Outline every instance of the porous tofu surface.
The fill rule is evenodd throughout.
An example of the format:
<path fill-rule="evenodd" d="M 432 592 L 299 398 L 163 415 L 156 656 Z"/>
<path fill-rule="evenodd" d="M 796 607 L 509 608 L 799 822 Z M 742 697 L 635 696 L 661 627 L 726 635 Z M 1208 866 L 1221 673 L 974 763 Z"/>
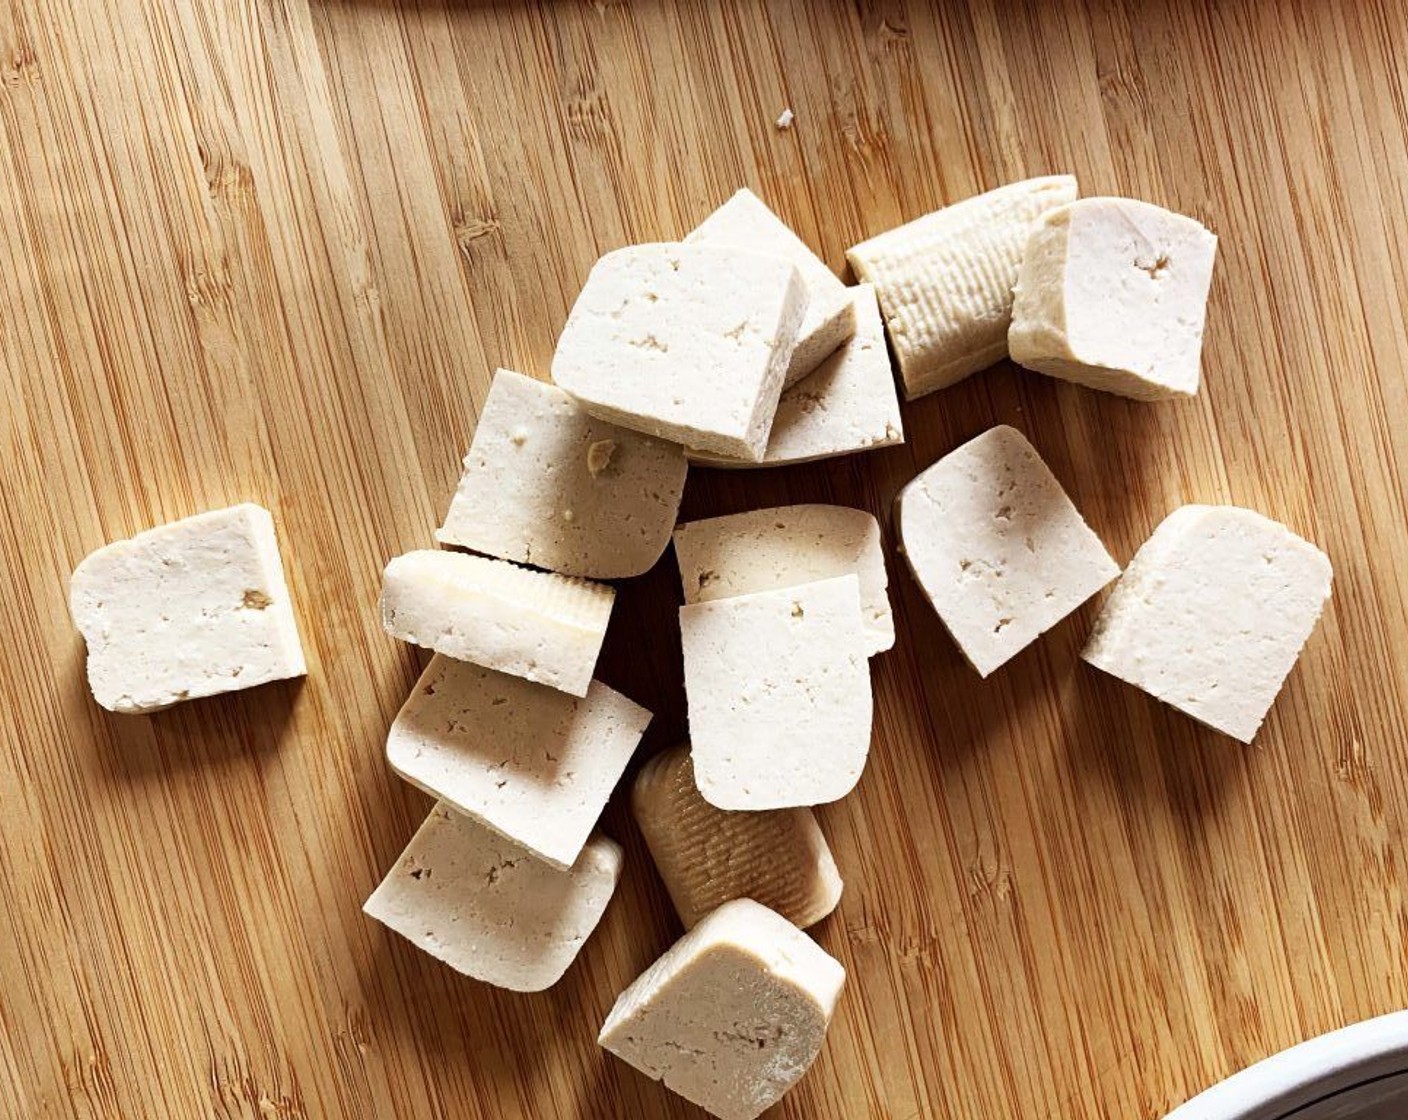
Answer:
<path fill-rule="evenodd" d="M 1139 550 L 1107 600 L 1083 656 L 1089 663 L 1138 687 L 1209 726 L 1243 742 L 1251 743 L 1317 622 L 1331 591 L 1332 566 L 1322 551 L 1281 524 L 1253 511 L 1232 506 L 1188 505 L 1170 514 Z"/>
<path fill-rule="evenodd" d="M 753 900 L 743 899 L 723 904 L 674 945 L 621 994 L 600 1031 L 599 1042 L 604 1048 L 721 1120 L 753 1120 L 778 1101 L 803 1076 L 819 1052 L 845 980 L 843 966 L 787 920 Z"/>
<path fill-rule="evenodd" d="M 552 379 L 594 415 L 620 425 L 706 451 L 756 460 L 763 455 L 797 334 L 807 307 L 806 288 L 796 267 L 784 258 L 723 245 L 659 243 L 626 247 L 607 254 L 593 268 L 561 334 L 552 363 Z"/>
<path fill-rule="evenodd" d="M 729 245 L 782 257 L 797 266 L 806 290 L 806 308 L 784 378 L 785 387 L 793 385 L 810 373 L 855 331 L 856 321 L 854 306 L 842 281 L 792 229 L 753 192 L 744 187 L 718 208 L 686 237 L 686 243 Z"/>
<path fill-rule="evenodd" d="M 390 871 L 363 906 L 366 913 L 456 971 L 498 987 L 524 992 L 547 989 L 560 979 L 598 923 L 620 877 L 623 850 L 613 841 L 599 834 L 590 839 L 569 871 L 554 867 L 477 822 L 437 803 Z"/>
<path fill-rule="evenodd" d="M 1028 368 L 1090 387 L 1144 400 L 1194 395 L 1199 388 L 1201 347 L 1218 238 L 1198 221 L 1145 202 L 1123 198 L 1085 198 L 1047 212 L 1030 235 L 1015 293 L 1009 347 L 1013 359 Z"/>
<path fill-rule="evenodd" d="M 430 662 L 393 723 L 387 739 L 387 759 L 398 775 L 554 864 L 567 868 L 575 861 L 648 725 L 651 713 L 595 679 L 583 699 L 518 677 L 437 655 Z"/>
<path fill-rule="evenodd" d="M 270 513 L 257 505 L 243 504 L 191 516 L 105 546 L 88 555 L 74 571 L 70 585 L 70 609 L 87 646 L 87 673 L 93 696 L 102 707 L 124 714 L 157 711 L 181 702 L 304 675 L 306 668 Z"/>
<path fill-rule="evenodd" d="M 895 635 L 880 528 L 875 517 L 866 511 L 828 504 L 805 504 L 756 510 L 680 524 L 673 539 L 686 605 L 801 584 L 851 573 L 858 576 L 868 651 L 874 653 L 893 647 Z"/>
<path fill-rule="evenodd" d="M 680 611 L 688 715 L 696 782 L 703 797 L 718 808 L 755 810 L 819 804 L 839 799 L 854 787 L 864 767 L 869 748 L 873 709 L 868 662 L 868 639 L 863 626 L 857 576 L 853 575 L 685 606 Z"/>
<path fill-rule="evenodd" d="M 458 487 L 437 537 L 439 542 L 569 575 L 606 579 L 636 576 L 652 567 L 666 546 L 677 515 L 688 469 L 682 447 L 593 417 L 560 388 L 502 368 L 496 374 L 476 427 Z"/>

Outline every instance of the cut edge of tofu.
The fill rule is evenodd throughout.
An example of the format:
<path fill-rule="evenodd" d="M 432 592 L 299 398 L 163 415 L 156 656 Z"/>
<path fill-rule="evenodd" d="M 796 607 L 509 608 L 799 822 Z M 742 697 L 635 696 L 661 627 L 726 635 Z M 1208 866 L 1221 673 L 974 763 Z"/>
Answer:
<path fill-rule="evenodd" d="M 952 450 L 911 479 L 895 496 L 892 515 L 899 539 L 897 551 L 904 560 L 912 580 L 930 604 L 944 629 L 967 662 L 984 680 L 1044 636 L 1121 575 L 1121 568 L 1044 460 L 1021 431 L 1009 425 L 999 424 L 982 432 Z M 944 613 L 934 601 L 912 555 L 912 548 L 906 546 L 905 511 L 907 500 L 915 493 L 926 493 L 926 476 L 943 462 L 979 440 L 994 437 L 994 433 L 1001 433 L 996 438 L 1015 439 L 1032 452 L 1040 466 L 1054 482 L 1093 542 L 1100 548 L 1104 558 L 1091 580 L 1095 583 L 1071 609 L 1041 629 L 1025 644 L 999 660 L 975 659 L 972 652 L 951 627 Z"/>

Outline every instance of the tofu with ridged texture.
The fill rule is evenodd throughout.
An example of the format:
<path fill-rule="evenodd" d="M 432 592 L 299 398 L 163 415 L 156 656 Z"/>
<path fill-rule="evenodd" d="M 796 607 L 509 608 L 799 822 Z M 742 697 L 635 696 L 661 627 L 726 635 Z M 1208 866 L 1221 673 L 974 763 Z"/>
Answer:
<path fill-rule="evenodd" d="M 579 697 L 586 695 L 605 634 L 615 594 L 610 586 L 517 566 L 505 561 L 447 551 L 417 550 L 393 559 L 385 569 L 381 599 L 383 626 L 392 636 L 455 658 L 542 683 Z"/>
<path fill-rule="evenodd" d="M 393 723 L 387 739 L 388 762 L 399 775 L 449 805 L 532 851 L 541 859 L 564 868 L 574 863 L 651 719 L 649 712 L 595 679 L 583 698 L 517 677 L 438 655 L 433 657 Z"/>
<path fill-rule="evenodd" d="M 847 254 L 859 280 L 875 284 L 908 400 L 953 384 L 1005 357 L 1013 294 L 1031 226 L 1047 211 L 1076 199 L 1077 183 L 1072 176 L 1058 175 L 1025 180 L 952 204 L 852 247 Z"/>
<path fill-rule="evenodd" d="M 306 668 L 270 513 L 258 505 L 244 504 L 187 517 L 102 547 L 89 555 L 75 569 L 70 584 L 70 612 L 87 645 L 87 673 L 93 696 L 102 707 L 120 713 L 154 712 L 192 698 L 206 697 L 306 674 Z"/>
<path fill-rule="evenodd" d="M 1015 294 L 1009 345 L 1012 358 L 1025 367 L 1068 381 L 1138 399 L 1153 400 L 1194 395 L 1199 388 L 1201 347 L 1217 242 L 1216 236 L 1197 221 L 1143 201 L 1097 196 L 1048 211 L 1029 236 Z"/>
<path fill-rule="evenodd" d="M 717 209 L 686 237 L 686 243 L 729 245 L 757 252 L 776 255 L 792 262 L 800 272 L 806 292 L 806 308 L 787 367 L 783 387 L 789 387 L 805 377 L 853 333 L 856 325 L 855 308 L 842 281 L 755 193 L 743 187 Z"/>
<path fill-rule="evenodd" d="M 772 909 L 803 929 L 832 913 L 842 894 L 842 882 L 828 845 L 811 809 L 799 807 L 758 812 L 726 812 L 705 801 L 695 784 L 689 746 L 681 745 L 658 754 L 641 769 L 632 788 L 632 811 L 685 929 L 691 928 L 721 904 L 739 898 L 750 898 Z"/>
<path fill-rule="evenodd" d="M 1000 667 L 1116 577 L 1120 569 L 1031 444 L 1014 428 L 999 425 L 972 439 L 918 475 L 901 491 L 896 504 L 901 548 L 916 579 L 965 656 L 983 677 Z"/>
<path fill-rule="evenodd" d="M 686 696 L 696 784 L 705 799 L 720 809 L 759 810 L 825 803 L 844 797 L 858 781 L 868 755 L 873 709 L 868 663 L 870 640 L 863 627 L 858 578 L 852 575 L 684 606 L 680 610 Z"/>
<path fill-rule="evenodd" d="M 363 906 L 364 912 L 457 972 L 511 991 L 533 992 L 547 989 L 561 978 L 599 922 L 620 878 L 623 854 L 619 844 L 599 834 L 590 838 L 569 870 L 551 866 L 477 822 L 437 803 L 390 871 Z"/>
<path fill-rule="evenodd" d="M 673 534 L 686 605 L 807 583 L 852 573 L 858 577 L 868 652 L 873 654 L 893 647 L 895 636 L 880 529 L 875 517 L 866 511 L 826 504 L 804 504 L 761 509 L 680 524 Z"/>
<path fill-rule="evenodd" d="M 853 335 L 804 379 L 785 390 L 780 398 L 764 458 L 759 463 L 691 452 L 690 460 L 708 467 L 763 467 L 808 462 L 904 443 L 904 433 L 897 390 L 873 285 L 863 284 L 847 290 L 854 305 L 856 323 Z"/>
<path fill-rule="evenodd" d="M 570 575 L 601 579 L 633 577 L 649 570 L 664 550 L 677 516 L 688 467 L 681 446 L 594 418 L 560 388 L 506 369 L 497 370 L 478 422 L 457 490 L 437 538 L 441 543 Z"/>
<path fill-rule="evenodd" d="M 1212 728 L 1247 744 L 1253 740 L 1315 626 L 1331 593 L 1332 567 L 1325 553 L 1284 526 L 1254 511 L 1232 506 L 1187 505 L 1172 512 L 1140 548 L 1106 602 L 1083 656 L 1089 663 L 1145 691 Z"/>
<path fill-rule="evenodd" d="M 700 450 L 756 460 L 763 455 L 797 334 L 807 307 L 806 289 L 797 268 L 784 258 L 721 245 L 664 243 L 631 246 L 607 254 L 594 266 L 560 336 L 552 362 L 553 382 L 576 398 L 589 413 L 611 422 Z"/>
<path fill-rule="evenodd" d="M 777 1102 L 802 1078 L 820 1051 L 845 980 L 844 967 L 786 919 L 752 900 L 742 899 L 724 904 L 687 933 L 620 995 L 601 1030 L 598 1041 L 605 1049 L 721 1120 L 753 1120 Z"/>

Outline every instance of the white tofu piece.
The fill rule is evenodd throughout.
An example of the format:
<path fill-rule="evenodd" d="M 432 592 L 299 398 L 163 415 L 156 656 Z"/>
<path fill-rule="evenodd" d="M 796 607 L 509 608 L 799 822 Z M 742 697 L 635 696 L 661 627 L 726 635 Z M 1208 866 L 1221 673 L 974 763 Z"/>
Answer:
<path fill-rule="evenodd" d="M 614 588 L 584 580 L 523 568 L 505 561 L 447 551 L 417 550 L 393 559 L 385 569 L 381 601 L 384 628 L 392 636 L 461 660 L 538 682 L 582 698 L 587 694 L 614 600 Z"/>
<path fill-rule="evenodd" d="M 594 266 L 561 334 L 552 364 L 552 378 L 591 414 L 625 427 L 723 455 L 757 459 L 763 455 L 793 346 L 806 309 L 806 288 L 796 267 L 785 259 L 724 245 L 647 244 L 628 247 L 607 254 Z"/>
<path fill-rule="evenodd" d="M 604 579 L 638 576 L 652 567 L 666 546 L 678 513 L 688 467 L 681 447 L 592 417 L 560 388 L 502 368 L 495 375 L 464 463 L 464 471 L 437 540 L 485 554 L 576 576 Z"/>
<path fill-rule="evenodd" d="M 686 244 L 716 244 L 776 255 L 792 262 L 800 272 L 806 292 L 806 309 L 787 367 L 783 388 L 792 386 L 809 374 L 856 330 L 855 307 L 842 280 L 753 192 L 743 187 L 686 236 Z"/>
<path fill-rule="evenodd" d="M 1073 176 L 1061 175 L 1024 180 L 953 204 L 854 246 L 846 253 L 859 279 L 875 284 L 909 400 L 953 384 L 1007 355 L 1007 335 L 1012 309 L 1012 294 L 1031 227 L 1046 211 L 1076 199 L 1077 183 Z"/>
<path fill-rule="evenodd" d="M 1139 200 L 1100 197 L 1083 199 L 1047 212 L 1030 233 L 1015 294 L 1009 345 L 1012 358 L 1025 367 L 1086 386 L 1144 400 L 1195 395 L 1199 387 L 1201 346 L 1217 242 L 1216 236 L 1195 220 Z"/>
<path fill-rule="evenodd" d="M 538 859 L 481 824 L 455 812 L 442 802 L 435 805 L 392 869 L 363 906 L 364 912 L 456 971 L 501 988 L 525 992 L 546 990 L 560 979 L 598 923 L 618 883 L 623 860 L 621 846 L 599 833 L 588 841 L 570 870 L 562 870 Z"/>
<path fill-rule="evenodd" d="M 727 812 L 706 802 L 695 783 L 688 744 L 663 751 L 641 769 L 632 788 L 632 810 L 684 928 L 690 929 L 721 904 L 739 898 L 751 898 L 804 929 L 832 913 L 840 899 L 843 885 L 828 844 L 810 808 L 798 807 L 760 812 Z"/>
<path fill-rule="evenodd" d="M 844 797 L 858 781 L 868 755 L 873 709 L 867 658 L 869 639 L 863 628 L 858 578 L 852 575 L 685 606 L 680 611 L 686 695 L 696 783 L 704 798 L 719 809 L 762 810 L 825 803 Z"/>
<path fill-rule="evenodd" d="M 901 546 L 916 579 L 969 662 L 986 677 L 1119 575 L 1119 568 L 1030 443 L 1014 428 L 999 425 L 969 441 L 918 475 L 897 497 L 897 516 Z"/>
<path fill-rule="evenodd" d="M 102 707 L 118 713 L 154 712 L 188 699 L 211 696 L 306 674 L 306 667 L 278 549 L 272 516 L 260 505 L 242 504 L 181 519 L 98 549 L 81 561 L 70 579 L 70 610 L 87 646 L 87 673 L 93 696 Z"/>
<path fill-rule="evenodd" d="M 1212 728 L 1250 744 L 1314 628 L 1331 593 L 1332 569 L 1326 554 L 1282 525 L 1250 510 L 1229 506 L 1187 505 L 1169 514 L 1136 554 L 1106 603 L 1083 656 L 1089 663 L 1145 691 Z"/>
<path fill-rule="evenodd" d="M 756 510 L 682 524 L 675 530 L 674 541 L 686 605 L 818 581 L 850 573 L 858 575 L 867 652 L 872 654 L 891 648 L 896 636 L 887 590 L 888 582 L 879 524 L 867 511 L 826 504 L 804 504 Z"/>
<path fill-rule="evenodd" d="M 903 427 L 895 381 L 873 285 L 865 284 L 847 290 L 855 308 L 856 324 L 853 335 L 804 379 L 785 390 L 780 398 L 765 455 L 759 463 L 692 452 L 689 458 L 700 465 L 723 467 L 765 467 L 807 462 L 903 443 Z"/>
<path fill-rule="evenodd" d="M 580 852 L 650 720 L 652 714 L 597 680 L 582 699 L 546 686 L 437 654 L 430 662 L 393 723 L 387 741 L 387 760 L 401 777 L 558 867 L 569 868 Z"/>
<path fill-rule="evenodd" d="M 724 904 L 671 947 L 621 994 L 602 1028 L 598 1043 L 610 1052 L 721 1120 L 755 1120 L 799 1081 L 819 1053 L 846 977 L 843 966 L 785 919 L 752 900 L 742 899 Z"/>

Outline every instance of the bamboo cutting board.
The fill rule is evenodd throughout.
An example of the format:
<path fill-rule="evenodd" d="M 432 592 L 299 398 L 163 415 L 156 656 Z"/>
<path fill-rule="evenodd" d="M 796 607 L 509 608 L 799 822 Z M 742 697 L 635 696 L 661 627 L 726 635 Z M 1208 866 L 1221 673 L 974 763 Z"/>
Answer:
<path fill-rule="evenodd" d="M 1197 216 L 1222 234 L 1199 398 L 1147 406 L 1048 381 L 1005 365 L 905 408 L 906 446 L 806 468 L 691 477 L 684 516 L 820 499 L 886 512 L 900 485 L 957 443 L 999 421 L 1026 431 L 1121 562 L 1178 503 L 1227 500 L 1263 510 L 1324 546 L 1336 566 L 1335 598 L 1253 749 L 1220 738 L 1078 661 L 1091 605 L 985 683 L 967 668 L 905 572 L 891 567 L 900 643 L 874 663 L 877 727 L 870 765 L 855 795 L 820 812 L 847 885 L 840 909 L 814 931 L 851 977 L 824 1054 L 777 1114 L 793 1118 L 1156 1117 L 1214 1079 L 1305 1036 L 1408 1004 L 1403 836 L 1408 817 L 1408 193 L 1408 9 L 1393 3 L 827 3 L 218 0 L 9 0 L 0 6 L 0 399 L 4 600 L 0 638 L 0 1115 L 30 1118 L 658 1118 L 699 1114 L 595 1047 L 595 1032 L 617 992 L 680 932 L 619 796 L 605 824 L 627 847 L 628 871 L 603 923 L 561 986 L 534 997 L 500 993 L 454 975 L 363 917 L 358 908 L 429 806 L 384 766 L 382 739 L 420 660 L 380 632 L 374 604 L 385 560 L 431 541 L 496 364 L 544 375 L 557 332 L 593 259 L 623 242 L 678 237 L 739 184 L 754 187 L 839 270 L 845 245 L 944 203 L 1028 174 L 1073 170 L 1087 193 L 1133 194 Z M 242 499 L 275 511 L 310 664 L 309 678 L 142 717 L 110 717 L 91 702 L 65 600 L 68 572 L 93 547 L 153 524 Z M 657 713 L 643 756 L 684 734 L 673 561 L 623 588 L 600 675 Z"/>

